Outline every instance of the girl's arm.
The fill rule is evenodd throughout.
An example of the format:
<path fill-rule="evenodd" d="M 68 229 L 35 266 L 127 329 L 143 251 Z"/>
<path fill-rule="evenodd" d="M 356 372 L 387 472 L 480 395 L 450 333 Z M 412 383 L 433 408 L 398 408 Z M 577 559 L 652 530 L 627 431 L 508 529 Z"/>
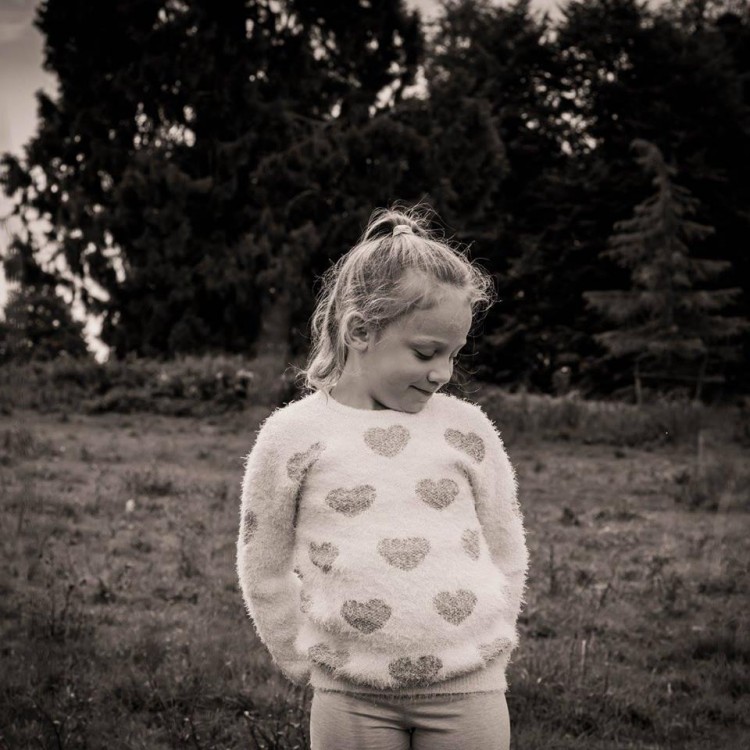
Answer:
<path fill-rule="evenodd" d="M 518 501 L 516 475 L 509 459 L 502 440 L 493 422 L 482 412 L 484 428 L 480 434 L 486 445 L 484 461 L 487 465 L 482 468 L 482 491 L 478 492 L 477 514 L 494 563 L 507 576 L 510 586 L 510 606 L 513 619 L 517 619 L 522 605 L 529 560 L 522 514 Z"/>
<path fill-rule="evenodd" d="M 283 449 L 291 437 L 272 416 L 264 424 L 246 461 L 242 490 L 240 531 L 237 546 L 237 570 L 245 604 L 258 635 L 285 676 L 298 685 L 307 685 L 309 669 L 306 659 L 295 650 L 294 642 L 300 622 L 299 598 L 300 582 L 293 569 L 297 497 L 301 482 L 300 471 L 289 471 L 284 457 L 289 451 Z"/>

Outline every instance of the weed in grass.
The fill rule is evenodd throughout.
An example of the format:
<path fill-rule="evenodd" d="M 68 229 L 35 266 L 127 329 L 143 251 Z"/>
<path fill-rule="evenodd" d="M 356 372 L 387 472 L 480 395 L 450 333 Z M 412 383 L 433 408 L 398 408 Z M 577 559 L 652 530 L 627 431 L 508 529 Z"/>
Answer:
<path fill-rule="evenodd" d="M 153 546 L 151 542 L 147 539 L 140 537 L 136 537 L 131 543 L 131 547 L 135 550 L 146 555 L 147 555 L 153 551 Z"/>
<path fill-rule="evenodd" d="M 213 488 L 213 497 L 212 508 L 219 508 L 225 505 L 228 501 L 230 497 L 230 486 L 229 482 L 225 480 L 220 480 Z"/>
<path fill-rule="evenodd" d="M 123 476 L 123 482 L 126 492 L 132 495 L 152 497 L 159 497 L 177 494 L 178 488 L 172 476 L 163 475 L 154 462 L 143 469 L 128 470 Z"/>
<path fill-rule="evenodd" d="M 682 576 L 675 571 L 666 569 L 672 560 L 669 556 L 653 555 L 648 562 L 647 583 L 649 592 L 656 597 L 660 613 L 668 617 L 679 617 L 685 614 L 689 607 L 689 593 Z"/>
<path fill-rule="evenodd" d="M 178 530 L 179 546 L 179 564 L 178 569 L 179 575 L 183 578 L 189 579 L 203 576 L 206 567 L 205 552 L 202 546 L 199 542 L 200 534 L 191 529 L 186 529 L 180 526 Z"/>
<path fill-rule="evenodd" d="M 27 636 L 31 642 L 40 641 L 51 641 L 60 644 L 80 641 L 93 633 L 93 622 L 83 606 L 83 597 L 81 581 L 72 579 L 67 571 L 61 575 L 48 569 L 51 563 L 47 562 L 48 567 L 45 571 L 44 591 L 38 589 L 26 594 L 22 612 Z"/>
<path fill-rule="evenodd" d="M 674 476 L 676 487 L 673 495 L 675 502 L 691 510 L 702 510 L 713 511 L 734 509 L 750 511 L 750 471 L 738 466 L 736 462 L 718 459 L 708 463 L 701 463 L 689 468 L 684 468 Z"/>
<path fill-rule="evenodd" d="M 100 575 L 97 579 L 97 586 L 91 600 L 93 604 L 106 605 L 110 604 L 116 600 L 116 596 L 110 583 L 102 577 Z"/>
<path fill-rule="evenodd" d="M 631 510 L 627 505 L 623 497 L 618 495 L 618 502 L 616 507 L 612 509 L 604 509 L 597 511 L 594 515 L 594 519 L 598 521 L 608 521 L 627 522 L 641 520 L 644 516 Z"/>
<path fill-rule="evenodd" d="M 109 495 L 106 486 L 106 482 L 107 472 L 97 468 L 93 483 L 93 489 L 88 493 L 82 505 L 81 509 L 83 513 L 95 517 L 99 516 L 103 505 L 103 500 L 107 499 Z"/>
<path fill-rule="evenodd" d="M 16 427 L 4 430 L 0 436 L 0 453 L 3 465 L 10 465 L 15 459 L 28 460 L 57 455 L 52 442 L 38 438 L 26 427 Z"/>
<path fill-rule="evenodd" d="M 548 593 L 551 597 L 557 595 L 559 591 L 558 568 L 555 561 L 555 549 L 553 544 L 549 546 L 547 570 L 548 574 Z"/>
<path fill-rule="evenodd" d="M 559 520 L 561 524 L 569 526 L 580 526 L 581 522 L 577 514 L 568 507 L 564 506 Z"/>
<path fill-rule="evenodd" d="M 11 563 L 8 570 L 13 577 L 27 583 L 35 580 L 41 563 L 44 550 L 55 529 L 38 523 L 37 518 L 44 513 L 45 505 L 45 498 L 37 489 L 32 477 L 28 474 L 23 474 L 21 484 L 5 507 L 7 511 L 15 513 L 13 536 L 5 539 L 5 547 L 10 555 Z"/>
<path fill-rule="evenodd" d="M 716 575 L 712 575 L 697 583 L 697 590 L 700 594 L 711 595 L 725 596 L 743 593 L 742 579 L 740 577 L 726 573 Z"/>
<path fill-rule="evenodd" d="M 6 507 L 10 511 L 16 510 L 15 536 L 17 540 L 20 537 L 23 531 L 26 519 L 32 510 L 41 513 L 43 509 L 43 501 L 36 491 L 35 485 L 31 477 L 26 473 L 22 478 L 22 483 Z"/>
<path fill-rule="evenodd" d="M 701 631 L 694 633 L 693 637 L 687 646 L 691 658 L 701 660 L 719 657 L 728 662 L 735 662 L 750 665 L 750 636 L 746 629 L 740 630 L 737 620 L 730 620 L 721 627 L 713 629 L 709 632 Z"/>

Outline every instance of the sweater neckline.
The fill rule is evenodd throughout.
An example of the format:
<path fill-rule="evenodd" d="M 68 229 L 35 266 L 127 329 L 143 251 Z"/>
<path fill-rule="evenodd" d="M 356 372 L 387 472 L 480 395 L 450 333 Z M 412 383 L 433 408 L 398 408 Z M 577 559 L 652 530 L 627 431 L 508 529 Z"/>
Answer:
<path fill-rule="evenodd" d="M 339 414 L 357 417 L 362 419 L 385 420 L 392 420 L 393 418 L 404 419 L 415 419 L 432 411 L 432 403 L 438 394 L 434 394 L 427 402 L 421 411 L 416 413 L 405 412 L 391 409 L 367 409 L 349 406 L 338 401 L 327 391 L 322 389 L 317 391 L 315 395 L 318 401 L 326 408 Z"/>

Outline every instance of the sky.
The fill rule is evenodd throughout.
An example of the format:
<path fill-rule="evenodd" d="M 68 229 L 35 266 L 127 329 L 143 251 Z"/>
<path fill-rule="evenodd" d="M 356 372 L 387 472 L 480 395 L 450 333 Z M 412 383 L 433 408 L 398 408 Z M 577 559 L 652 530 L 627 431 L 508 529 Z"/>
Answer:
<path fill-rule="evenodd" d="M 0 154 L 8 152 L 21 157 L 25 146 L 36 131 L 36 105 L 35 92 L 42 89 L 52 96 L 56 95 L 56 79 L 42 69 L 43 57 L 43 37 L 32 24 L 38 0 L 0 0 Z M 11 202 L 0 191 L 0 252 L 7 247 L 12 226 L 1 221 L 10 211 Z M 407 5 L 419 9 L 425 21 L 434 16 L 439 8 L 438 0 L 407 0 Z M 557 0 L 534 0 L 533 7 L 538 11 L 548 10 L 553 17 L 561 3 Z M 7 295 L 7 285 L 0 267 L 0 311 L 4 306 Z"/>

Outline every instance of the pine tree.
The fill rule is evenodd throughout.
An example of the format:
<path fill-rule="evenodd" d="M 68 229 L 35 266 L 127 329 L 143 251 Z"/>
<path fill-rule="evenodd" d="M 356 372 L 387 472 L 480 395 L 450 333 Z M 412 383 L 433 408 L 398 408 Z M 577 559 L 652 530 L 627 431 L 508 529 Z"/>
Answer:
<path fill-rule="evenodd" d="M 261 347 L 277 349 L 284 344 L 283 331 L 304 329 L 313 307 L 310 279 L 316 278 L 356 242 L 373 208 L 391 205 L 396 201 L 411 204 L 424 200 L 435 209 L 452 235 L 464 241 L 480 237 L 493 229 L 496 220 L 487 197 L 493 195 L 506 167 L 505 155 L 492 118 L 483 101 L 467 100 L 459 110 L 437 109 L 430 100 L 410 99 L 361 123 L 333 121 L 286 151 L 272 156 L 256 173 L 256 199 L 266 207 L 247 243 L 268 259 L 257 281 L 267 288 Z M 300 336 L 293 344 L 299 348 L 305 343 Z"/>
<path fill-rule="evenodd" d="M 705 370 L 712 359 L 725 363 L 733 353 L 730 344 L 748 325 L 744 319 L 720 314 L 740 295 L 740 288 L 711 289 L 703 286 L 730 268 L 728 261 L 692 257 L 690 248 L 712 234 L 713 228 L 689 218 L 698 212 L 698 202 L 688 190 L 674 182 L 675 168 L 666 164 L 660 150 L 647 140 L 635 139 L 630 146 L 636 153 L 636 160 L 651 178 L 656 192 L 636 206 L 633 218 L 615 223 L 615 231 L 602 255 L 631 270 L 632 288 L 627 290 L 591 291 L 583 294 L 588 305 L 621 327 L 595 335 L 596 339 L 614 356 L 634 359 L 636 366 L 636 385 L 640 401 L 640 366 L 664 366 L 666 375 L 673 374 L 682 363 L 699 364 L 696 393 L 699 398 Z"/>
<path fill-rule="evenodd" d="M 89 356 L 89 351 L 83 335 L 83 324 L 72 317 L 70 307 L 50 284 L 20 286 L 10 290 L 5 308 L 5 320 L 0 323 L 0 362 L 7 361 L 21 362 L 54 360 L 61 356 L 79 358 Z"/>
<path fill-rule="evenodd" d="M 264 206 L 258 201 L 257 173 L 268 159 L 293 147 L 337 114 L 355 121 L 399 99 L 404 87 L 411 83 L 421 51 L 418 18 L 406 10 L 402 0 L 380 0 L 350 4 L 344 11 L 335 4 L 302 0 L 261 1 L 163 0 L 42 0 L 36 22 L 45 37 L 45 68 L 58 77 L 59 95 L 39 95 L 39 127 L 21 160 L 7 153 L 0 162 L 0 181 L 27 229 L 40 217 L 48 226 L 32 252 L 38 258 L 52 246 L 65 276 L 77 279 L 76 289 L 87 312 L 102 316 L 102 338 L 120 357 L 129 352 L 152 355 L 220 349 L 249 351 L 257 333 L 266 291 L 259 282 L 279 245 L 250 245 L 248 238 L 260 225 Z M 29 265 L 12 250 L 4 262 L 25 268 Z"/>
<path fill-rule="evenodd" d="M 534 321 L 535 308 L 540 310 L 541 324 L 534 327 L 529 338 L 536 342 L 562 310 L 570 332 L 578 332 L 579 382 L 594 391 L 610 390 L 619 374 L 598 356 L 588 332 L 598 325 L 593 308 L 584 306 L 583 290 L 625 287 L 629 281 L 625 269 L 595 259 L 616 221 L 622 217 L 622 205 L 634 206 L 642 199 L 642 175 L 632 162 L 628 146 L 636 137 L 658 145 L 667 162 L 681 165 L 682 183 L 701 204 L 703 218 L 716 230 L 700 245 L 703 258 L 731 261 L 737 280 L 746 287 L 750 256 L 744 249 L 750 229 L 748 206 L 750 191 L 745 165 L 750 158 L 750 89 L 747 85 L 750 35 L 749 19 L 732 16 L 700 26 L 677 23 L 662 4 L 647 4 L 640 0 L 572 0 L 565 7 L 555 43 L 565 67 L 560 93 L 572 135 L 567 141 L 576 146 L 574 163 L 559 195 L 559 211 L 539 242 L 539 260 L 519 282 L 526 300 L 532 292 L 535 301 L 520 317 Z M 730 365 L 725 371 L 734 386 L 747 387 L 746 369 Z M 748 317 L 750 298 L 747 289 L 738 301 L 737 314 Z M 744 336 L 746 352 L 750 352 L 750 336 Z M 531 286 L 540 275 L 545 282 Z M 678 0 L 684 6 L 693 0 Z"/>

